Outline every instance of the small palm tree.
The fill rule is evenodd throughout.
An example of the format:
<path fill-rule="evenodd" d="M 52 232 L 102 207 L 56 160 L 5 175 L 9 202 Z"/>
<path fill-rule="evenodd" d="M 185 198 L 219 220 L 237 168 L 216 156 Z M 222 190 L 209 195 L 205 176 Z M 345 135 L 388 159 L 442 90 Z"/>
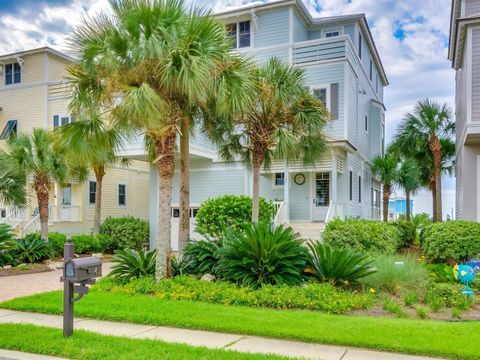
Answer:
<path fill-rule="evenodd" d="M 0 156 L 0 168 L 2 172 L 0 175 L 0 202 L 7 205 L 13 205 L 17 207 L 24 207 L 26 204 L 26 177 L 20 174 L 15 173 L 13 170 L 8 168 L 8 163 L 5 156 Z"/>
<path fill-rule="evenodd" d="M 417 163 L 414 159 L 409 158 L 401 160 L 401 162 L 398 171 L 397 184 L 405 191 L 406 197 L 406 220 L 410 222 L 411 214 L 411 207 L 410 201 L 411 195 L 415 193 L 421 186 L 419 169 Z"/>
<path fill-rule="evenodd" d="M 372 171 L 375 176 L 377 176 L 382 184 L 383 196 L 383 220 L 388 222 L 388 216 L 389 200 L 392 193 L 393 187 L 398 179 L 398 164 L 399 160 L 389 148 L 385 153 L 386 154 L 376 156 L 372 162 Z"/>
<path fill-rule="evenodd" d="M 429 99 L 425 99 L 418 102 L 413 113 L 408 113 L 399 128 L 397 137 L 395 141 L 404 149 L 409 149 L 412 153 L 413 157 L 417 158 L 421 153 L 424 160 L 422 163 L 425 168 L 423 172 L 429 179 L 429 187 L 431 191 L 434 205 L 433 209 L 434 217 L 434 221 L 441 221 L 442 217 L 442 210 L 441 187 L 442 164 L 444 161 L 444 149 L 441 143 L 450 142 L 455 132 L 455 125 L 451 118 L 451 110 L 446 104 L 442 105 Z"/>
<path fill-rule="evenodd" d="M 223 134 L 218 141 L 220 145 L 222 156 L 227 159 L 233 159 L 235 155 L 240 155 L 244 161 L 252 166 L 253 172 L 253 193 L 252 222 L 258 222 L 259 210 L 259 190 L 260 170 L 263 165 L 268 166 L 273 158 L 302 158 L 307 163 L 314 163 L 325 148 L 325 137 L 323 131 L 328 119 L 328 113 L 323 104 L 310 93 L 305 86 L 303 69 L 290 67 L 276 58 L 272 58 L 264 65 L 253 71 L 253 88 L 250 94 L 252 100 L 247 103 L 240 116 L 235 117 L 224 123 L 229 125 L 223 129 Z"/>

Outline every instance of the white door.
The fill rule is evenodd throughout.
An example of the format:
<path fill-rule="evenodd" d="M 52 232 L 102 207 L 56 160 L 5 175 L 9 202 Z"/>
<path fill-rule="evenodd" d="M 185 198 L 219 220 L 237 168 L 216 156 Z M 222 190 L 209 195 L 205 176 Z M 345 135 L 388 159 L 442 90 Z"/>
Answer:
<path fill-rule="evenodd" d="M 68 206 L 72 205 L 72 188 L 71 184 L 64 184 L 62 185 L 61 198 L 61 205 L 65 205 Z"/>
<path fill-rule="evenodd" d="M 330 201 L 330 172 L 324 172 L 322 173 L 314 173 L 313 194 L 313 221 L 325 221 L 326 216 L 328 209 Z"/>

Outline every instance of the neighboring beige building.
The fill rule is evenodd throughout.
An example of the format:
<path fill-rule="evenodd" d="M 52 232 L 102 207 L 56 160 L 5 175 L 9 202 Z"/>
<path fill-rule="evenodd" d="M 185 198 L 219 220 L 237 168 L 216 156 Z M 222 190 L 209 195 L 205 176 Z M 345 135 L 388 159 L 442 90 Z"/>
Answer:
<path fill-rule="evenodd" d="M 452 4 L 450 38 L 449 59 L 452 63 L 452 67 L 456 70 L 456 148 L 456 218 L 461 219 L 480 221 L 480 111 L 480 0 L 453 0 Z"/>
<path fill-rule="evenodd" d="M 35 128 L 45 128 L 49 130 L 73 121 L 68 111 L 68 92 L 65 78 L 68 66 L 72 63 L 73 59 L 62 53 L 46 47 L 0 56 L 0 148 L 5 149 L 5 139 L 12 133 L 29 133 Z M 102 217 L 131 215 L 148 220 L 149 204 L 149 169 L 147 163 L 134 161 L 129 168 L 117 167 L 108 170 L 104 182 L 102 205 Z M 68 233 L 89 233 L 93 225 L 95 179 L 92 173 L 87 183 L 76 183 L 56 184 L 50 198 L 50 230 Z M 29 186 L 29 200 L 27 209 L 20 211 L 0 204 L 0 222 L 5 222 L 15 227 L 20 235 L 39 230 L 39 220 L 35 194 Z"/>

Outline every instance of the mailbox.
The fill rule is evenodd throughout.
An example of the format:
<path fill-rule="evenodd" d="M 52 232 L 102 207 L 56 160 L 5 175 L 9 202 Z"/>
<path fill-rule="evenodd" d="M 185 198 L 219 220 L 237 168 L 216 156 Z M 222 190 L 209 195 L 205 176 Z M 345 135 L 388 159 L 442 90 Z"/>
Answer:
<path fill-rule="evenodd" d="M 91 279 L 97 278 L 102 276 L 101 269 L 102 264 L 100 260 L 96 257 L 87 257 L 85 258 L 71 259 L 65 263 L 64 270 L 64 277 L 65 281 L 76 283 L 83 283 Z"/>

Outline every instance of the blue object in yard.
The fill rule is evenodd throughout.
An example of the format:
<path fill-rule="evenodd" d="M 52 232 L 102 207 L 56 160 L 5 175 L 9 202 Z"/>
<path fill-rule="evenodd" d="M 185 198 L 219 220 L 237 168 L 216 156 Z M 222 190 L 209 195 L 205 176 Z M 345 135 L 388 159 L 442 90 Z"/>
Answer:
<path fill-rule="evenodd" d="M 459 281 L 460 280 L 465 286 L 461 293 L 465 295 L 472 295 L 475 293 L 474 292 L 469 286 L 474 279 L 475 279 L 475 275 L 476 275 L 473 267 L 469 265 L 458 265 L 458 271 L 457 276 Z"/>
<path fill-rule="evenodd" d="M 470 261 L 466 264 L 470 266 L 474 269 L 475 274 L 478 275 L 480 271 L 480 260 L 473 260 L 475 261 Z"/>

